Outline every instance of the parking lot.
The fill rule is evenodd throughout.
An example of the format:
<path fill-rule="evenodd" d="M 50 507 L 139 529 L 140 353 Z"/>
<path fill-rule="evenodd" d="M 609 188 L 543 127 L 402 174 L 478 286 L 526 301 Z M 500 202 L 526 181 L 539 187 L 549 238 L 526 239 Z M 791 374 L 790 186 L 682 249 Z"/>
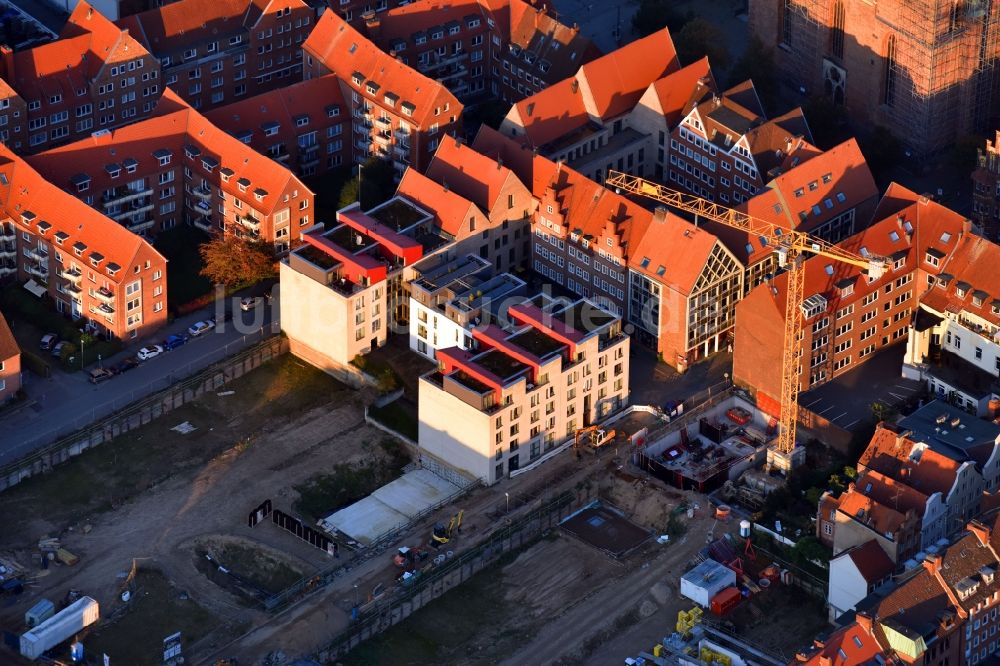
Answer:
<path fill-rule="evenodd" d="M 897 409 L 920 395 L 926 388 L 922 382 L 905 379 L 899 375 L 906 344 L 899 344 L 880 352 L 858 368 L 823 385 L 800 395 L 799 404 L 843 429 L 848 430 L 874 417 L 873 405 L 877 403 L 892 409 Z"/>

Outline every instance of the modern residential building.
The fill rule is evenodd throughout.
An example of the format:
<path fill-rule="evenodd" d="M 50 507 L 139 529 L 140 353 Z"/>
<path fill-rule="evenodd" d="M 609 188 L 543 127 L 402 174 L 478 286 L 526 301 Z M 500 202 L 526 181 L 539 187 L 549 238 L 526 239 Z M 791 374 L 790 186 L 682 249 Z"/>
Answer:
<path fill-rule="evenodd" d="M 500 126 L 501 133 L 553 160 L 559 160 L 601 183 L 610 168 L 640 175 L 652 175 L 652 169 L 646 169 L 647 162 L 652 163 L 648 134 L 631 126 L 632 111 L 654 83 L 680 69 L 669 31 L 663 29 L 583 65 L 574 74 L 516 103 Z M 641 127 L 644 131 L 650 122 L 644 117 Z M 697 71 L 707 70 L 707 64 Z"/>
<path fill-rule="evenodd" d="M 928 247 L 922 261 L 938 263 L 942 266 L 935 282 L 920 299 L 914 322 L 909 331 L 903 371 L 904 376 L 925 381 L 933 394 L 977 416 L 995 418 L 1000 414 L 1000 328 L 1000 285 L 995 267 L 1000 265 L 1000 245 L 978 236 L 967 234 L 956 240 L 954 250 L 946 255 L 943 247 Z"/>
<path fill-rule="evenodd" d="M 542 6 L 537 7 L 523 0 L 419 0 L 397 8 L 368 14 L 365 31 L 378 46 L 424 74 L 441 82 L 464 104 L 480 101 L 495 100 L 510 104 L 542 90 L 552 84 L 572 75 L 579 66 L 599 55 L 599 51 L 576 27 L 563 25 Z"/>
<path fill-rule="evenodd" d="M 844 613 L 855 610 L 856 605 L 871 594 L 889 583 L 895 570 L 896 566 L 876 540 L 873 539 L 842 552 L 830 560 L 830 576 L 827 601 L 830 622 L 834 622 Z"/>
<path fill-rule="evenodd" d="M 823 95 L 846 107 L 847 116 L 861 127 L 886 126 L 917 156 L 942 151 L 953 146 L 957 138 L 977 130 L 992 129 L 997 110 L 998 79 L 995 72 L 1000 54 L 1000 40 L 995 38 L 1000 24 L 1000 7 L 993 3 L 944 0 L 884 0 L 875 4 L 867 0 L 750 0 L 749 13 L 751 30 L 769 47 L 773 47 L 780 80 L 804 95 Z"/>
<path fill-rule="evenodd" d="M 0 192 L 0 201 L 5 219 L 0 226 L 0 254 L 4 259 L 2 275 L 15 275 L 21 283 L 31 281 L 51 296 L 58 311 L 68 317 L 86 323 L 86 329 L 93 334 L 128 340 L 145 337 L 167 322 L 166 260 L 144 239 L 50 183 L 30 165 L 4 146 L 0 146 L 0 182 L 7 182 Z"/>
<path fill-rule="evenodd" d="M 938 274 L 943 272 L 943 260 L 927 261 L 936 252 L 950 254 L 970 231 L 970 225 L 961 215 L 893 183 L 874 212 L 878 222 L 843 241 L 840 245 L 861 256 L 887 257 L 889 268 L 881 278 L 871 281 L 860 268 L 819 257 L 805 259 L 805 299 L 801 306 L 803 359 L 799 370 L 801 391 L 811 389 L 865 362 L 875 351 L 905 339 L 918 300 Z M 784 330 L 786 276 L 782 274 L 752 290 L 736 307 L 734 350 L 734 381 L 756 392 L 758 402 L 769 413 L 778 414 L 782 360 L 782 337 L 774 332 Z"/>
<path fill-rule="evenodd" d="M 410 300 L 409 338 L 411 350 L 435 361 L 437 350 L 450 347 L 472 349 L 474 345 L 472 329 L 494 324 L 503 328 L 509 321 L 506 310 L 511 305 L 525 300 L 526 282 L 508 273 L 494 274 L 492 264 L 476 255 L 465 255 L 445 261 L 433 257 L 414 266 L 414 278 L 409 284 Z"/>
<path fill-rule="evenodd" d="M 30 162 L 49 180 L 138 234 L 149 235 L 183 222 L 208 231 L 221 231 L 273 243 L 277 253 L 286 252 L 313 223 L 313 194 L 291 171 L 216 127 L 168 89 L 151 118 L 33 156 Z"/>
<path fill-rule="evenodd" d="M 973 184 L 973 219 L 981 229 L 984 236 L 992 242 L 1000 242 L 1000 129 L 993 141 L 987 140 L 984 148 L 977 149 L 977 167 L 972 174 Z"/>
<path fill-rule="evenodd" d="M 21 388 L 21 351 L 5 318 L 0 313 L 0 405 L 12 401 Z"/>
<path fill-rule="evenodd" d="M 160 61 L 165 85 L 170 87 L 195 109 L 206 109 L 289 85 L 302 79 L 302 45 L 314 26 L 315 11 L 300 0 L 185 0 L 166 4 L 119 20 L 118 24 Z"/>
<path fill-rule="evenodd" d="M 305 77 L 309 79 L 331 74 L 339 81 L 352 123 L 350 139 L 354 161 L 360 163 L 372 157 L 391 160 L 400 176 L 410 165 L 423 172 L 444 136 L 458 132 L 463 105 L 444 85 L 423 75 L 377 47 L 334 12 L 328 11 L 323 14 L 302 46 L 305 56 Z"/>
<path fill-rule="evenodd" d="M 303 177 L 321 174 L 331 169 L 354 163 L 350 116 L 338 80 L 333 76 L 329 75 L 307 80 L 218 107 L 205 113 L 207 121 Z"/>
<path fill-rule="evenodd" d="M 290 252 L 280 265 L 280 279 L 282 287 L 282 329 L 288 336 L 293 353 L 324 369 L 342 368 L 356 357 L 384 345 L 390 332 L 406 332 L 409 295 L 407 285 L 413 274 L 413 265 L 424 257 L 447 250 L 450 240 L 436 233 L 432 215 L 401 197 L 396 197 L 364 213 L 357 204 L 337 212 L 337 224 L 328 230 L 317 224 L 303 235 L 304 244 Z"/>
<path fill-rule="evenodd" d="M 115 128 L 149 115 L 160 96 L 162 85 L 159 62 L 128 31 L 117 27 L 86 1 L 80 1 L 69 17 L 57 40 L 17 52 L 0 45 L 0 141 L 22 155 L 78 139 L 98 130 Z"/>
<path fill-rule="evenodd" d="M 438 369 L 419 378 L 419 439 L 421 452 L 443 460 L 490 485 L 555 451 L 559 445 L 573 440 L 578 429 L 600 422 L 628 402 L 629 338 L 621 332 L 621 319 L 587 300 L 553 304 L 541 296 L 507 309 L 512 320 L 521 324 L 508 331 L 494 325 L 473 329 L 474 350 L 455 347 L 437 350 Z"/>

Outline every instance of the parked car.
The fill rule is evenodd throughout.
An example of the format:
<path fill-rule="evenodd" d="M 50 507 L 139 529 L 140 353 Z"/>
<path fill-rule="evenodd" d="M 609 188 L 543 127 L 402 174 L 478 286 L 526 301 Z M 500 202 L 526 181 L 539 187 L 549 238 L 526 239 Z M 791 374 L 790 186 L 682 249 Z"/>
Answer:
<path fill-rule="evenodd" d="M 41 339 L 40 344 L 40 349 L 44 351 L 48 351 L 52 349 L 58 342 L 58 335 L 49 333 L 44 335 Z"/>
<path fill-rule="evenodd" d="M 139 362 L 135 356 L 124 359 L 112 368 L 117 375 L 128 371 L 138 366 Z"/>
<path fill-rule="evenodd" d="M 241 310 L 245 311 L 249 311 L 257 307 L 261 303 L 262 299 L 259 297 L 243 297 L 240 301 L 240 306 Z"/>
<path fill-rule="evenodd" d="M 61 358 L 63 349 L 69 344 L 67 341 L 59 341 L 51 350 L 51 355 L 56 358 Z"/>
<path fill-rule="evenodd" d="M 164 351 L 163 347 L 159 345 L 153 345 L 141 348 L 136 355 L 137 360 L 141 362 L 146 361 L 159 355 Z"/>
<path fill-rule="evenodd" d="M 170 335 L 163 341 L 163 348 L 168 351 L 175 349 L 185 344 L 187 340 L 187 337 L 183 335 Z"/>
<path fill-rule="evenodd" d="M 98 384 L 115 376 L 115 374 L 112 370 L 103 368 L 96 368 L 89 371 L 89 381 L 94 384 Z"/>
<path fill-rule="evenodd" d="M 209 319 L 196 322 L 188 328 L 188 334 L 192 337 L 197 337 L 209 331 L 215 327 L 215 319 Z"/>

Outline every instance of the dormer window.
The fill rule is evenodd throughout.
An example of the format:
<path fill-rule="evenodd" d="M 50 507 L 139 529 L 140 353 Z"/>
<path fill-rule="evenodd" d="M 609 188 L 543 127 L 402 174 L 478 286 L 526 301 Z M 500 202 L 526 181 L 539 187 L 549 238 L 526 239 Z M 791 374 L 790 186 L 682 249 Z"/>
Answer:
<path fill-rule="evenodd" d="M 981 307 L 983 304 L 987 296 L 986 292 L 981 291 L 977 291 L 973 293 L 973 305 L 976 307 Z"/>
<path fill-rule="evenodd" d="M 374 95 L 378 92 L 379 88 L 378 84 L 370 81 L 366 86 L 366 92 L 369 94 Z"/>
<path fill-rule="evenodd" d="M 159 149 L 153 152 L 154 157 L 156 157 L 158 161 L 159 166 L 168 166 L 171 160 L 172 154 L 169 150 L 165 149 Z"/>
<path fill-rule="evenodd" d="M 943 252 L 934 248 L 929 248 L 925 255 L 925 262 L 930 265 L 936 267 L 940 266 L 940 260 L 945 256 Z"/>
<path fill-rule="evenodd" d="M 295 123 L 297 127 L 303 127 L 309 124 L 309 119 L 308 115 L 301 115 L 295 118 Z"/>
<path fill-rule="evenodd" d="M 354 85 L 359 86 L 363 84 L 365 77 L 359 72 L 354 72 L 352 75 L 352 81 Z"/>
<path fill-rule="evenodd" d="M 250 180 L 245 177 L 238 179 L 237 183 L 240 191 L 245 193 L 250 184 Z"/>
<path fill-rule="evenodd" d="M 970 287 L 968 283 L 961 282 L 956 285 L 956 293 L 960 298 L 964 298 L 967 294 Z"/>
<path fill-rule="evenodd" d="M 264 135 L 269 137 L 277 135 L 280 128 L 280 124 L 276 122 L 269 122 L 262 125 L 262 129 L 264 133 Z"/>

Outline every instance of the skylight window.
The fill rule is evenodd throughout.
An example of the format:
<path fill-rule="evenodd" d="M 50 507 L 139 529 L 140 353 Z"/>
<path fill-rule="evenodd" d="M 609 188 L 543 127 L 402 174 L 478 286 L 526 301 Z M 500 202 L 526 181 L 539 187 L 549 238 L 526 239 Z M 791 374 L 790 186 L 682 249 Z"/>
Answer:
<path fill-rule="evenodd" d="M 827 275 L 832 276 L 834 272 L 834 269 L 832 264 L 827 264 L 824 269 Z"/>
<path fill-rule="evenodd" d="M 837 193 L 836 194 L 836 198 L 839 203 L 843 203 L 846 202 L 846 197 L 844 193 L 843 192 L 839 192 Z"/>
<path fill-rule="evenodd" d="M 900 236 L 897 231 L 894 230 L 889 233 L 889 237 L 892 242 L 896 242 L 900 240 Z"/>
<path fill-rule="evenodd" d="M 941 243 L 947 243 L 949 242 L 951 238 L 951 234 L 948 232 L 943 232 L 940 238 Z"/>

